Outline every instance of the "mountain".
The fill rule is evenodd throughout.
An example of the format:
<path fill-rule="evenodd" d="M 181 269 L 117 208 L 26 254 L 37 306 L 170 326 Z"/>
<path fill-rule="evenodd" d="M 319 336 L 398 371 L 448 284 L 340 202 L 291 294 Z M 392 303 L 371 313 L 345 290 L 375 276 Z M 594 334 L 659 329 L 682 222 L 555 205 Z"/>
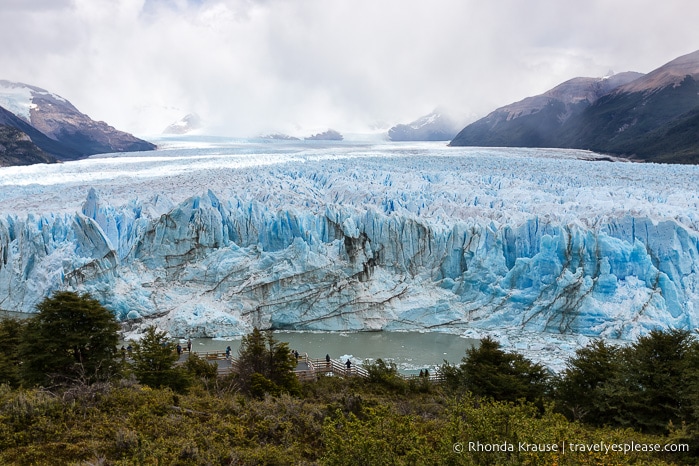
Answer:
<path fill-rule="evenodd" d="M 578 77 L 565 82 L 546 92 L 497 109 L 485 117 L 469 125 L 456 135 L 449 145 L 457 146 L 552 147 L 561 146 L 557 141 L 559 133 L 567 122 L 572 118 L 579 115 L 602 96 L 622 85 L 633 81 L 643 75 L 639 73 L 627 72 L 609 77 L 599 78 Z"/>
<path fill-rule="evenodd" d="M 20 165 L 28 165 L 38 163 L 51 163 L 56 162 L 56 158 L 46 153 L 33 143 L 27 134 L 13 127 L 4 125 L 0 125 L 0 167 Z"/>
<path fill-rule="evenodd" d="M 453 119 L 447 116 L 438 110 L 436 110 L 408 124 L 399 124 L 389 129 L 388 134 L 390 140 L 395 141 L 449 141 L 457 134 L 461 125 L 457 124 Z"/>
<path fill-rule="evenodd" d="M 272 140 L 291 141 L 296 141 L 300 139 L 283 133 L 272 133 L 259 137 L 262 139 Z"/>
<path fill-rule="evenodd" d="M 25 121 L 18 117 L 13 113 L 0 106 L 0 125 L 4 127 L 13 129 L 28 136 L 33 144 L 37 145 L 38 148 L 52 157 L 54 162 L 59 159 L 66 160 L 71 159 L 73 154 L 69 149 L 59 142 L 52 139 L 45 135 Z M 5 134 L 11 139 L 0 139 L 0 143 L 10 144 L 13 137 L 9 131 Z"/>
<path fill-rule="evenodd" d="M 163 130 L 163 134 L 186 134 L 196 130 L 200 129 L 202 125 L 201 118 L 196 114 L 189 114 L 176 122 L 170 125 Z"/>
<path fill-rule="evenodd" d="M 328 129 L 327 131 L 321 133 L 315 134 L 309 137 L 303 138 L 306 140 L 328 140 L 339 141 L 343 140 L 342 134 L 332 129 Z"/>
<path fill-rule="evenodd" d="M 674 163 L 699 163 L 699 50 L 676 59 L 645 75 L 634 73 L 624 73 L 607 78 L 576 78 L 566 82 L 547 92 L 501 108 L 463 129 L 451 142 L 451 146 L 558 147 L 584 149 L 627 157 L 635 160 Z"/>
<path fill-rule="evenodd" d="M 156 149 L 155 145 L 118 130 L 101 121 L 95 121 L 79 111 L 66 99 L 37 87 L 15 82 L 0 80 L 0 106 L 7 110 L 0 115 L 0 123 L 26 133 L 39 148 L 61 160 L 73 160 L 99 153 L 151 150 Z M 9 117 L 8 113 L 12 114 L 15 118 Z"/>

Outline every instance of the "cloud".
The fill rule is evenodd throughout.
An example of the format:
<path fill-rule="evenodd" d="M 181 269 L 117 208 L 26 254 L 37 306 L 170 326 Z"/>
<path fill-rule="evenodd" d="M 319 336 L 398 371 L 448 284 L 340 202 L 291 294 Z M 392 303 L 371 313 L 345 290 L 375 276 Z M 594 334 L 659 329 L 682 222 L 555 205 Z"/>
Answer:
<path fill-rule="evenodd" d="M 70 6 L 72 0 L 3 0 L 3 10 L 15 12 L 20 11 L 54 10 L 69 6 Z"/>
<path fill-rule="evenodd" d="M 682 0 L 587 1 L 545 0 L 483 2 L 479 0 L 437 0 L 428 3 L 415 0 L 301 0 L 292 2 L 279 0 L 6 0 L 0 13 L 0 61 L 3 65 L 3 78 L 31 83 L 61 94 L 92 117 L 140 134 L 157 132 L 188 112 L 200 113 L 210 130 L 221 134 L 250 135 L 274 130 L 302 134 L 331 127 L 345 132 L 361 131 L 381 121 L 389 124 L 410 121 L 440 105 L 466 115 L 481 116 L 497 107 L 548 89 L 573 76 L 602 76 L 608 69 L 646 72 L 693 49 L 684 44 L 698 44 L 699 34 Z"/>

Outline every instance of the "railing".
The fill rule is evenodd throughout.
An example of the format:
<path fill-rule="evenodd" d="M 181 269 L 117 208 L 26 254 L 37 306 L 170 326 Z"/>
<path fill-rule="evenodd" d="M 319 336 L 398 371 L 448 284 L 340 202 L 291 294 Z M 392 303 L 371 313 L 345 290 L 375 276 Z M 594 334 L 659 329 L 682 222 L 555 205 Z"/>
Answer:
<path fill-rule="evenodd" d="M 227 359 L 225 351 L 201 352 L 192 351 L 191 354 L 196 355 L 201 358 L 208 360 L 225 360 Z"/>
<path fill-rule="evenodd" d="M 363 367 L 358 365 L 352 364 L 349 368 L 340 361 L 332 359 L 328 361 L 324 359 L 311 359 L 306 356 L 305 361 L 310 369 L 301 371 L 295 371 L 300 380 L 315 380 L 318 376 L 329 375 L 344 377 L 357 377 L 368 378 L 370 373 Z M 426 376 L 397 374 L 403 379 L 409 381 L 413 380 L 417 382 L 423 380 L 433 383 L 438 383 L 443 380 L 441 376 L 437 374 L 431 374 Z"/>
<path fill-rule="evenodd" d="M 208 361 L 212 361 L 216 362 L 218 375 L 229 374 L 237 365 L 237 360 L 229 356 L 227 357 L 225 351 L 217 351 L 199 352 L 193 351 L 188 354 L 197 356 Z"/>
<path fill-rule="evenodd" d="M 310 358 L 307 353 L 299 357 L 298 362 L 305 363 L 308 369 L 298 369 L 294 371 L 299 380 L 304 381 L 316 380 L 320 376 L 325 376 L 329 375 L 341 377 L 354 377 L 369 378 L 369 373 L 365 368 L 359 365 L 353 364 L 349 367 L 341 361 L 333 359 L 328 360 Z M 207 352 L 192 352 L 190 353 L 209 361 L 227 361 L 227 364 L 223 364 L 217 363 L 219 374 L 227 373 L 234 369 L 238 364 L 238 360 L 232 357 L 227 357 L 225 351 L 211 351 Z M 417 382 L 422 380 L 426 380 L 432 383 L 439 383 L 443 379 L 437 374 L 432 374 L 426 376 L 397 374 L 403 379 L 409 381 L 413 380 Z"/>
<path fill-rule="evenodd" d="M 324 359 L 315 359 L 307 358 L 309 368 L 312 368 L 315 376 L 331 374 L 335 376 L 348 377 L 359 377 L 368 378 L 369 374 L 363 367 L 354 364 L 349 367 L 337 360 L 331 359 L 329 362 Z"/>

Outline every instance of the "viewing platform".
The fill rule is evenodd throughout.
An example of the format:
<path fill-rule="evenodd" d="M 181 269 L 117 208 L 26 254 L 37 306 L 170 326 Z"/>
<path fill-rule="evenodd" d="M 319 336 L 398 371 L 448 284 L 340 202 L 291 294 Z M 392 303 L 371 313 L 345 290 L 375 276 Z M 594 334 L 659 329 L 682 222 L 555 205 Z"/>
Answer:
<path fill-rule="evenodd" d="M 297 360 L 297 365 L 294 372 L 300 381 L 311 381 L 323 376 L 348 377 L 354 377 L 369 378 L 369 374 L 363 366 L 356 364 L 352 364 L 348 369 L 346 362 L 336 359 L 329 359 L 331 360 L 310 358 L 307 354 L 302 354 Z M 192 351 L 191 354 L 199 357 L 205 360 L 217 364 L 218 375 L 225 375 L 231 372 L 239 361 L 231 356 L 227 358 L 225 351 L 212 351 L 202 352 Z M 426 378 L 415 375 L 408 375 L 399 373 L 398 376 L 406 380 L 421 379 Z M 431 374 L 425 377 L 431 382 L 439 382 L 443 379 L 437 374 Z M 178 363 L 183 363 L 189 358 L 190 354 L 186 349 L 180 355 Z"/>

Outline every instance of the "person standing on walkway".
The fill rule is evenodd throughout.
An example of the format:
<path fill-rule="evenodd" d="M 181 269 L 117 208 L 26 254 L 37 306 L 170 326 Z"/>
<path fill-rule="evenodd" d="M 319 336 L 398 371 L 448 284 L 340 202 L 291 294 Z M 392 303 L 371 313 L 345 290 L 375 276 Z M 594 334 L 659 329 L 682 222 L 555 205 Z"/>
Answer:
<path fill-rule="evenodd" d="M 188 339 L 187 344 L 187 351 L 191 353 L 192 344 L 191 339 Z"/>
<path fill-rule="evenodd" d="M 231 349 L 230 345 L 229 347 L 228 345 L 225 352 L 226 356 L 226 359 L 230 359 Z"/>
<path fill-rule="evenodd" d="M 177 353 L 179 357 L 182 353 L 182 349 L 183 349 L 180 343 L 178 343 L 176 349 L 177 349 Z"/>
<path fill-rule="evenodd" d="M 330 354 L 326 354 L 325 358 L 326 362 L 326 366 L 329 367 L 330 365 L 331 359 L 329 355 Z"/>
<path fill-rule="evenodd" d="M 352 364 L 349 358 L 348 358 L 345 365 L 346 365 L 347 370 L 347 374 L 351 373 L 351 368 Z"/>

